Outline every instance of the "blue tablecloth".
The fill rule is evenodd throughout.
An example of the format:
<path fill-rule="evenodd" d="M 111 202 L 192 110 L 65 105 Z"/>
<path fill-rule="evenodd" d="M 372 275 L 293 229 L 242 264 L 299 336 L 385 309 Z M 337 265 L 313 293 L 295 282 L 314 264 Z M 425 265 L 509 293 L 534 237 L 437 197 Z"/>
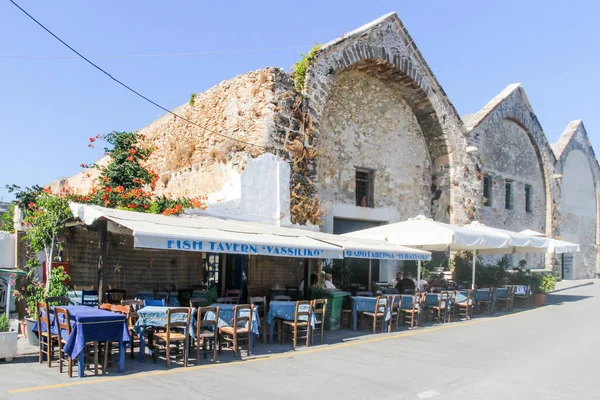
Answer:
<path fill-rule="evenodd" d="M 468 297 L 468 291 L 457 291 L 456 296 L 455 303 L 463 303 L 467 301 Z"/>
<path fill-rule="evenodd" d="M 354 296 L 351 297 L 352 301 L 353 321 L 353 330 L 356 330 L 357 318 L 357 312 L 374 312 L 377 298 L 375 297 L 368 297 Z M 388 322 L 391 318 L 391 314 L 390 307 L 389 304 L 386 310 L 384 319 Z M 387 331 L 387 324 L 385 324 L 384 330 Z M 391 304 L 391 298 L 389 302 Z"/>
<path fill-rule="evenodd" d="M 516 289 L 515 294 L 518 295 L 526 295 L 527 293 L 527 286 L 525 285 L 513 285 L 515 288 Z"/>
<path fill-rule="evenodd" d="M 167 324 L 167 310 L 174 307 L 148 306 L 141 309 L 137 312 L 139 318 L 133 328 L 134 332 L 139 335 L 143 333 L 146 328 L 151 327 L 156 327 L 165 328 Z M 176 313 L 171 316 L 171 322 L 185 322 L 187 318 L 187 313 Z M 193 309 L 190 323 L 193 327 L 195 313 Z M 195 333 L 193 329 L 190 330 L 190 335 L 194 338 Z"/>
<path fill-rule="evenodd" d="M 234 307 L 237 305 L 231 304 L 214 303 L 210 307 L 219 307 L 219 317 L 218 326 L 221 327 L 232 326 L 234 318 Z M 260 321 L 260 317 L 257 308 L 254 308 L 254 312 L 252 316 L 252 325 L 250 329 L 255 336 L 259 336 Z M 214 320 L 215 316 L 213 312 L 207 312 L 204 317 L 205 320 Z M 244 317 L 243 313 L 240 314 Z"/>
<path fill-rule="evenodd" d="M 497 288 L 496 291 L 496 299 L 501 298 L 506 298 L 508 293 L 508 288 Z"/>
<path fill-rule="evenodd" d="M 64 350 L 73 360 L 84 350 L 86 342 L 101 342 L 106 341 L 113 342 L 130 341 L 130 338 L 126 322 L 126 316 L 86 306 L 69 306 L 63 307 L 69 311 L 72 328 L 71 334 L 67 340 Z M 57 329 L 57 325 L 54 321 L 54 329 Z"/>

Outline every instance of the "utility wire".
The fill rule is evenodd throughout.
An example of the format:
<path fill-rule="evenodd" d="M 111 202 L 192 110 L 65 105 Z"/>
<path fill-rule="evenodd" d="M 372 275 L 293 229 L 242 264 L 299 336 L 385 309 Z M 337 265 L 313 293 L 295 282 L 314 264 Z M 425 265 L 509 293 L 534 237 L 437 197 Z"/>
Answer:
<path fill-rule="evenodd" d="M 309 46 L 294 46 L 290 47 L 267 48 L 257 49 L 242 49 L 234 50 L 214 51 L 200 52 L 178 53 L 139 54 L 123 55 L 86 56 L 89 59 L 118 59 L 141 58 L 154 58 L 177 57 L 190 57 L 208 55 L 220 55 L 246 53 L 291 50 L 306 49 L 311 47 Z M 19 59 L 75 59 L 80 58 L 77 56 L 66 56 L 44 55 L 20 55 L 0 54 L 0 58 Z"/>
<path fill-rule="evenodd" d="M 125 88 L 148 102 L 170 114 L 188 123 L 196 126 L 209 132 L 227 139 L 248 145 L 268 149 L 278 150 L 274 148 L 266 146 L 259 145 L 231 137 L 209 129 L 177 114 L 161 105 L 138 92 L 121 81 L 117 79 L 96 64 L 91 61 L 76 50 L 56 35 L 20 6 L 13 0 L 8 0 L 14 5 L 48 33 L 81 58 L 98 70 Z"/>

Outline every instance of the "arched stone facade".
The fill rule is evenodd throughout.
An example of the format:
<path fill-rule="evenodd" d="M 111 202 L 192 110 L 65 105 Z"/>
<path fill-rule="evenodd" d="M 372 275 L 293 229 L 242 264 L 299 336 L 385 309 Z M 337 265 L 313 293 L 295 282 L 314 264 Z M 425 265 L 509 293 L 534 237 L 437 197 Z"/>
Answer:
<path fill-rule="evenodd" d="M 554 166 L 556 159 L 522 87 L 518 83 L 509 86 L 476 114 L 465 118 L 465 122 L 471 133 L 470 143 L 479 148 L 483 170 L 496 176 L 495 183 L 511 178 L 516 184 L 513 189 L 515 198 L 515 210 L 509 211 L 493 206 L 494 210 L 482 205 L 478 217 L 488 225 L 514 230 L 534 229 L 553 237 L 555 233 L 557 222 L 556 218 L 557 198 L 559 190 L 554 178 Z M 524 184 L 532 185 L 533 192 L 533 211 L 529 214 L 524 211 Z M 496 195 L 504 196 L 504 187 L 495 190 Z M 501 202 L 504 206 L 504 197 Z"/>
<path fill-rule="evenodd" d="M 475 160 L 467 151 L 467 136 L 461 121 L 399 19 L 395 13 L 384 16 L 376 21 L 325 45 L 318 52 L 314 63 L 307 73 L 304 95 L 304 105 L 309 117 L 304 129 L 309 130 L 315 145 L 322 153 L 323 149 L 319 144 L 322 135 L 327 135 L 327 119 L 323 117 L 338 75 L 353 70 L 380 80 L 396 92 L 411 109 L 423 136 L 431 162 L 431 181 L 429 198 L 430 206 L 420 208 L 439 221 L 466 222 L 474 218 L 476 205 L 474 201 L 480 193 Z M 314 176 L 318 182 L 321 171 L 317 169 Z M 368 213 L 367 217 L 380 218 L 376 213 Z M 326 143 L 328 139 L 323 139 L 321 143 Z"/>
<path fill-rule="evenodd" d="M 566 267 L 564 271 L 565 278 L 570 279 L 593 278 L 599 269 L 600 263 L 597 244 L 600 237 L 600 227 L 598 214 L 600 179 L 600 169 L 582 121 L 573 121 L 569 125 L 554 148 L 558 158 L 556 164 L 556 172 L 561 179 L 561 188 L 559 204 L 560 216 L 558 227 L 558 234 L 562 239 L 578 243 L 581 251 L 573 256 L 567 256 Z"/>

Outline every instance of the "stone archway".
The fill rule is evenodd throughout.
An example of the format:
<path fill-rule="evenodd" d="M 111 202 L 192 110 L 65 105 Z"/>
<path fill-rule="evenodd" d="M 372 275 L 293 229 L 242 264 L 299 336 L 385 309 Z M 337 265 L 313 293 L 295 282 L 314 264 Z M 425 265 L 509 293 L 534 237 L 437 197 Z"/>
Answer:
<path fill-rule="evenodd" d="M 304 104 L 308 117 L 305 127 L 317 150 L 321 136 L 329 134 L 323 128 L 323 122 L 327 126 L 325 115 L 327 105 L 338 78 L 349 73 L 355 73 L 374 78 L 400 95 L 402 103 L 409 107 L 423 137 L 430 160 L 430 177 L 424 181 L 429 185 L 428 207 L 421 207 L 437 220 L 453 222 L 466 222 L 474 218 L 475 203 L 480 191 L 480 184 L 476 176 L 476 167 L 473 159 L 466 151 L 467 146 L 466 133 L 461 122 L 449 101 L 396 15 L 391 14 L 344 37 L 326 45 L 318 52 L 314 63 L 307 73 L 304 91 Z M 320 172 L 317 168 L 314 175 L 316 181 Z"/>

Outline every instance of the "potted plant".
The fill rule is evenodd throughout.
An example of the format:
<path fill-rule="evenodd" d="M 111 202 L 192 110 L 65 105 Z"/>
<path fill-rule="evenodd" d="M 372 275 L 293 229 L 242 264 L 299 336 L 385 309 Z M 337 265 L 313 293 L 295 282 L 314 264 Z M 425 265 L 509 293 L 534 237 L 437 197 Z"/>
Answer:
<path fill-rule="evenodd" d="M 35 274 L 36 266 L 36 261 L 29 260 L 26 267 L 27 273 L 23 278 L 20 286 L 21 290 L 14 293 L 17 299 L 26 301 L 28 315 L 25 319 L 27 330 L 25 335 L 31 345 L 38 346 L 38 336 L 32 331 L 37 321 L 37 302 L 43 302 L 48 297 L 65 297 L 68 293 L 68 288 L 64 283 L 70 278 L 64 271 L 63 267 L 54 268 L 51 272 L 49 282 L 49 290 L 47 294 L 43 283 L 39 282 Z"/>
<path fill-rule="evenodd" d="M 11 361 L 17 354 L 17 331 L 10 331 L 9 326 L 9 317 L 5 314 L 0 317 L 0 357 L 7 361 Z"/>
<path fill-rule="evenodd" d="M 532 287 L 533 293 L 532 304 L 535 306 L 541 306 L 545 305 L 546 299 L 546 294 L 555 288 L 556 281 L 556 277 L 552 275 L 548 274 L 542 274 L 532 278 Z"/>

